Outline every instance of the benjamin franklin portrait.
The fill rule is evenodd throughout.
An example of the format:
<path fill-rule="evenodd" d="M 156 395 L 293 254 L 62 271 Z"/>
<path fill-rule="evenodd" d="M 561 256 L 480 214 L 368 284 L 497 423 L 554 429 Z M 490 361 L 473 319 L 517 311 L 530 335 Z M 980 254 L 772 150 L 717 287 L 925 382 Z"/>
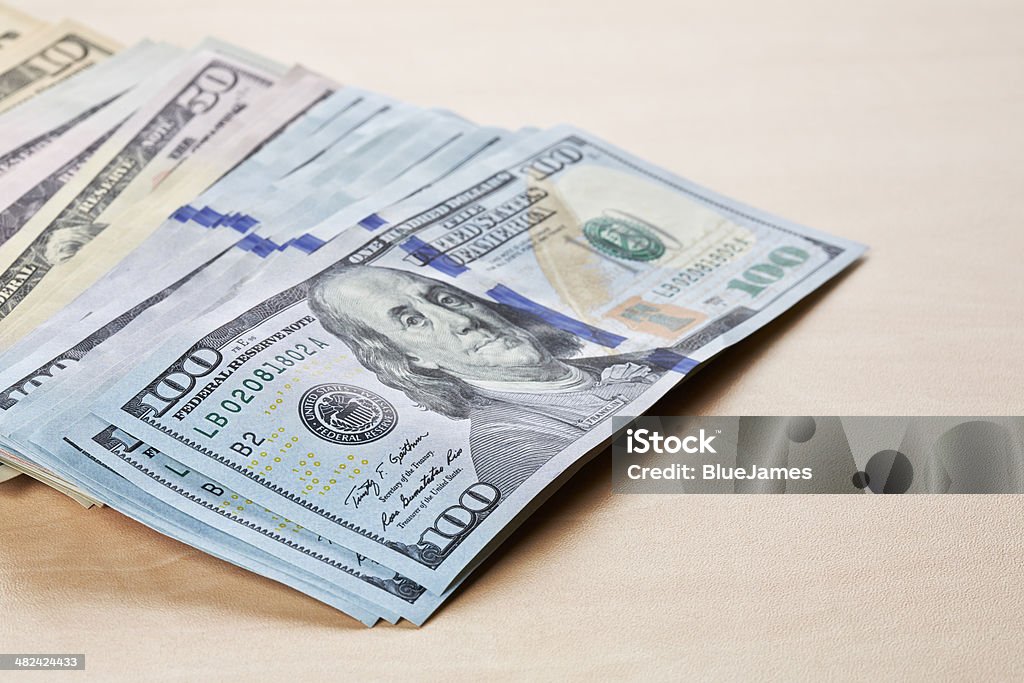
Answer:
<path fill-rule="evenodd" d="M 470 421 L 470 454 L 480 480 L 495 485 L 506 495 L 555 455 L 648 389 L 662 371 L 631 356 L 577 358 L 583 345 L 574 335 L 514 307 L 488 301 L 442 281 L 409 272 L 380 267 L 342 265 L 328 270 L 316 277 L 309 294 L 309 304 L 325 329 L 346 344 L 359 362 L 387 386 L 404 392 L 416 405 L 453 419 Z"/>

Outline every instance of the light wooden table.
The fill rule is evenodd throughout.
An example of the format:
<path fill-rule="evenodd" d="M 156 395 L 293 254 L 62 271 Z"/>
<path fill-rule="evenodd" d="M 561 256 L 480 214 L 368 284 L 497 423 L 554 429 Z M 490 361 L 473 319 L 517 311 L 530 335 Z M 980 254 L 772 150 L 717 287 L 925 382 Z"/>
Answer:
<path fill-rule="evenodd" d="M 208 34 L 424 105 L 449 107 L 477 121 L 512 127 L 570 121 L 708 186 L 792 219 L 869 244 L 873 250 L 860 266 L 721 359 L 654 408 L 661 414 L 1021 414 L 1024 410 L 1024 271 L 1024 2 L 1007 1 L 691 2 L 341 2 L 257 0 L 13 0 L 13 4 L 51 20 L 70 13 L 127 44 L 145 35 L 186 45 Z M 1018 497 L 708 497 L 611 495 L 608 458 L 598 458 L 541 509 L 428 625 L 366 629 L 313 600 L 194 551 L 106 510 L 87 511 L 38 484 L 20 479 L 0 489 L 0 651 L 85 652 L 88 677 L 97 680 L 201 680 L 219 680 L 592 678 L 803 677 L 1022 678 L 1024 500 Z M 53 680 L 80 680 L 83 674 L 59 673 Z"/>

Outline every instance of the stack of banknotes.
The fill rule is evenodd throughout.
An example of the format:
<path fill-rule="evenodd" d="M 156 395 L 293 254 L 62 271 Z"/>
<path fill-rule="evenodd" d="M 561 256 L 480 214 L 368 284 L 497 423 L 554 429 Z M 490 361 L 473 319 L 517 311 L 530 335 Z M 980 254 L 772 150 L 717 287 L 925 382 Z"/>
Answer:
<path fill-rule="evenodd" d="M 772 320 L 857 259 L 864 247 L 773 216 L 697 186 L 576 128 L 506 130 L 478 125 L 443 109 L 424 109 L 211 39 L 191 50 L 146 40 L 128 48 L 72 21 L 50 25 L 0 7 L 0 472 L 0 480 L 24 472 L 89 505 L 99 502 L 184 543 L 297 589 L 371 626 L 378 620 L 424 622 L 493 548 L 612 437 L 613 416 L 637 416 L 712 357 Z"/>

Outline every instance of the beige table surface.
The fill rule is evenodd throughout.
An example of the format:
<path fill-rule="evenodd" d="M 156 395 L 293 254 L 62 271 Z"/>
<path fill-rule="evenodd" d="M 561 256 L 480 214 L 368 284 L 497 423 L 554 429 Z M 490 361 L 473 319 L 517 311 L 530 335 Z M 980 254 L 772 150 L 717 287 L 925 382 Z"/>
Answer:
<path fill-rule="evenodd" d="M 208 33 L 419 104 L 451 108 L 479 122 L 510 126 L 573 122 L 698 182 L 808 225 L 870 244 L 865 262 L 774 324 L 725 355 L 654 408 L 660 414 L 1022 414 L 1024 379 L 1024 2 L 1009 1 L 691 2 L 314 2 L 303 0 L 11 0 L 48 20 L 71 14 L 126 43 L 148 36 L 187 45 Z M 370 630 L 304 596 L 162 537 L 110 510 L 85 511 L 41 485 L 22 479 L 0 488 L 0 652 L 84 652 L 94 680 L 288 680 L 643 677 L 1022 678 L 1024 499 L 1017 497 L 747 497 L 622 496 L 610 494 L 608 457 L 600 457 L 543 507 L 424 628 L 384 625 Z M 39 680 L 46 675 L 0 674 L 2 680 Z M 54 673 L 53 680 L 80 680 L 81 673 Z"/>

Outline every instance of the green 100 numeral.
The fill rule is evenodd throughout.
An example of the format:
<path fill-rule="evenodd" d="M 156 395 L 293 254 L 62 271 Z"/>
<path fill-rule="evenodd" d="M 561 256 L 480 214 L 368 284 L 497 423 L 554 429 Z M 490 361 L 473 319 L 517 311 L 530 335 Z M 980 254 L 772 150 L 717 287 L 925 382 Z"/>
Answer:
<path fill-rule="evenodd" d="M 727 288 L 740 290 L 755 298 L 767 287 L 783 278 L 785 274 L 785 268 L 790 268 L 801 265 L 809 259 L 809 253 L 796 247 L 788 246 L 775 248 L 768 256 L 769 263 L 760 263 L 752 266 L 742 273 L 741 277 L 732 279 L 728 284 Z"/>

